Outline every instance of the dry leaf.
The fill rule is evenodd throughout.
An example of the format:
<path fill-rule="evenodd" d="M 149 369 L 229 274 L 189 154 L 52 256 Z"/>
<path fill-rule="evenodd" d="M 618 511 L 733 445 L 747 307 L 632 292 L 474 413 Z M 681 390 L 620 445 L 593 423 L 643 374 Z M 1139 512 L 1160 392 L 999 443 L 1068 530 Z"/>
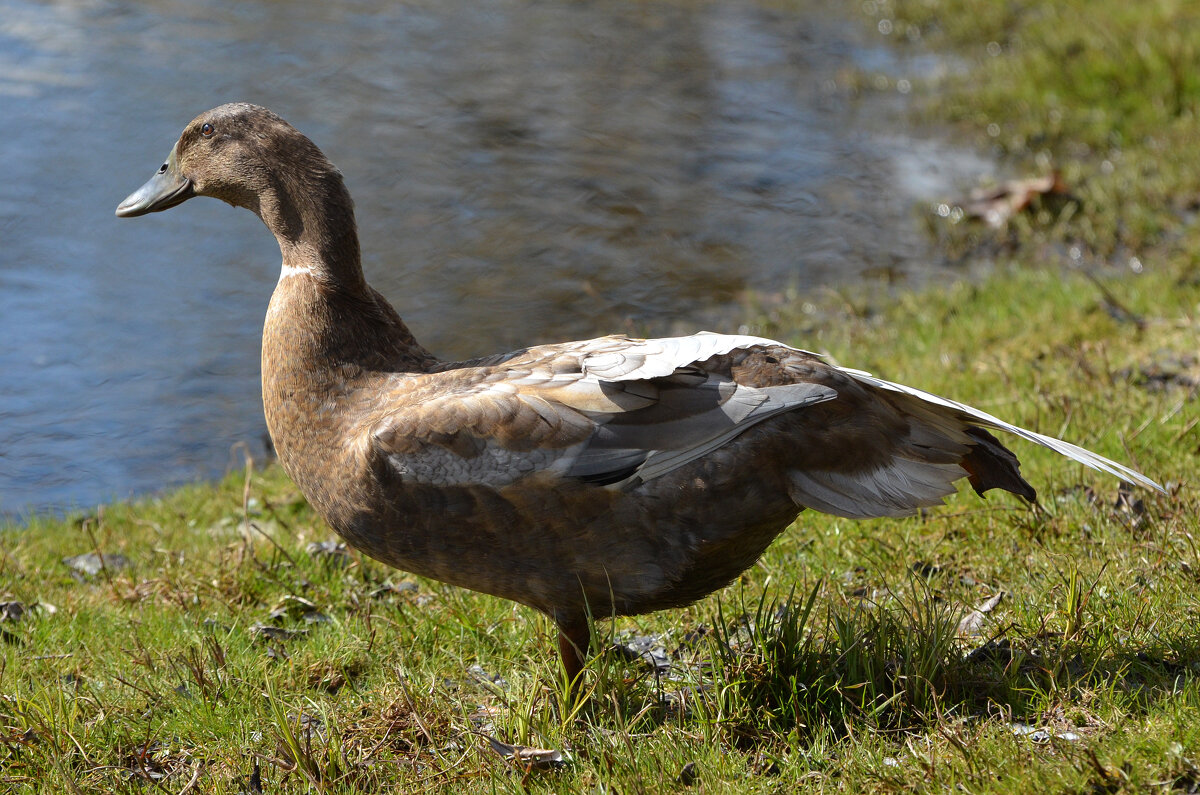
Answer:
<path fill-rule="evenodd" d="M 964 209 L 968 216 L 980 218 L 993 228 L 1003 228 L 1011 216 L 1027 208 L 1034 199 L 1043 195 L 1058 194 L 1065 194 L 1069 192 L 1059 173 L 1056 171 L 1043 177 L 1036 177 L 1009 181 L 991 189 L 977 189 L 972 191 L 970 199 L 965 203 Z"/>
<path fill-rule="evenodd" d="M 991 612 L 1003 598 L 1005 592 L 999 591 L 981 605 L 964 616 L 957 626 L 956 634 L 961 637 L 977 635 L 983 623 L 986 614 Z"/>
<path fill-rule="evenodd" d="M 488 741 L 492 749 L 501 756 L 514 761 L 523 767 L 541 769 L 550 769 L 566 765 L 567 761 L 561 751 L 550 749 L 540 749 L 508 744 L 488 735 L 483 735 Z"/>

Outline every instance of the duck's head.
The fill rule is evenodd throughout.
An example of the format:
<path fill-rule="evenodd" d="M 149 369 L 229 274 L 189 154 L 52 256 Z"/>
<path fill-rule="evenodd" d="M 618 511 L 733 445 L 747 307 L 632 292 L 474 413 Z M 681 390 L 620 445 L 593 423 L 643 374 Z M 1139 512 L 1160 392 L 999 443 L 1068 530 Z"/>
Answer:
<path fill-rule="evenodd" d="M 265 108 L 247 103 L 230 103 L 202 113 L 187 125 L 165 161 L 151 179 L 120 203 L 116 210 L 118 217 L 135 217 L 172 208 L 194 196 L 210 196 L 263 214 L 261 204 L 265 197 L 303 190 L 332 177 L 341 182 L 337 170 L 310 140 L 273 112 Z"/>

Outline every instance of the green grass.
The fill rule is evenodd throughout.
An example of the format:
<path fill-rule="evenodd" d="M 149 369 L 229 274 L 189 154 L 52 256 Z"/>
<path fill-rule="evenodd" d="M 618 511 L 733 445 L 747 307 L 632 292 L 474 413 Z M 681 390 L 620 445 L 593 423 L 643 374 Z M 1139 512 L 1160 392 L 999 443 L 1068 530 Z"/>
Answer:
<path fill-rule="evenodd" d="M 247 792 L 254 769 L 265 791 L 600 791 L 685 790 L 678 777 L 688 764 L 703 791 L 888 790 L 900 787 L 1102 792 L 1200 783 L 1200 633 L 1199 505 L 1191 489 L 1200 469 L 1195 390 L 1162 375 L 1194 347 L 1200 323 L 1200 283 L 1193 268 L 1108 284 L 1141 325 L 1113 316 L 1101 291 L 1086 278 L 1016 268 L 979 283 L 852 308 L 832 298 L 814 312 L 775 307 L 763 323 L 767 330 L 808 327 L 807 341 L 840 359 L 973 401 L 1015 421 L 1065 435 L 1181 486 L 1172 499 L 1137 493 L 1138 506 L 1118 505 L 1117 483 L 1014 440 L 1045 508 L 1038 512 L 1005 495 L 983 501 L 968 493 L 917 519 L 858 522 L 807 514 L 730 590 L 689 609 L 601 624 L 605 648 L 631 633 L 656 635 L 675 656 L 671 677 L 657 679 L 650 666 L 609 650 L 592 663 L 592 703 L 569 703 L 558 674 L 553 627 L 525 608 L 391 571 L 369 560 L 306 551 L 331 536 L 276 466 L 252 467 L 215 487 L 197 487 L 63 521 L 42 519 L 0 535 L 0 595 L 28 609 L 18 621 L 5 621 L 0 690 L 0 780 L 16 792 L 180 791 L 196 776 L 195 792 Z M 128 558 L 128 567 L 77 579 L 61 559 L 91 550 Z M 566 764 L 542 767 L 504 759 L 487 738 L 564 753 Z M 973 636 L 957 637 L 959 619 L 1001 589 L 1006 595 Z M 291 637 L 265 637 L 256 624 L 294 631 Z M 1045 733 L 1014 735 L 1017 723 Z"/>
<path fill-rule="evenodd" d="M 856 522 L 806 513 L 735 586 L 688 609 L 599 624 L 602 650 L 588 667 L 589 702 L 572 701 L 559 675 L 554 627 L 525 608 L 393 571 L 362 557 L 309 551 L 332 536 L 277 467 L 258 461 L 223 481 L 61 520 L 41 519 L 0 533 L 0 600 L 21 605 L 0 615 L 0 789 L 16 792 L 743 792 L 946 790 L 973 792 L 1190 792 L 1200 788 L 1200 507 L 1194 488 L 1200 477 L 1200 238 L 1176 210 L 1189 200 L 1184 153 L 1163 154 L 1158 166 L 1169 180 L 1125 191 L 1096 169 L 1098 123 L 1059 127 L 1046 146 L 1093 191 L 1065 220 L 1040 207 L 998 234 L 962 223 L 945 237 L 967 254 L 1001 241 L 1013 260 L 982 281 L 909 294 L 829 293 L 754 308 L 755 330 L 825 351 L 840 362 L 959 398 L 1020 424 L 1074 440 L 1170 483 L 1173 497 L 1120 493 L 1114 481 L 1011 439 L 1042 499 L 1039 511 L 1003 494 L 983 500 L 967 492 L 914 519 Z M 1087 17 L 1068 27 L 1083 4 L 1025 5 L 938 0 L 884 8 L 896 24 L 920 24 L 924 40 L 941 48 L 1003 47 L 929 100 L 927 112 L 947 121 L 998 120 L 1010 155 L 1020 158 L 1047 92 L 1068 109 L 1087 99 L 1121 132 L 1123 163 L 1151 167 L 1162 136 L 1194 137 L 1192 74 L 1173 78 L 1172 53 L 1191 47 L 1181 5 L 1160 4 L 1141 17 L 1108 0 L 1086 5 Z M 1106 29 L 1139 31 L 1146 44 L 1143 101 L 1089 87 L 1094 81 L 1126 79 L 1115 43 L 1054 76 L 1052 37 L 1100 37 Z M 1046 263 L 1045 252 L 1072 246 L 1137 253 L 1141 273 L 1102 271 L 1098 278 Z M 611 647 L 651 635 L 672 658 L 669 675 Z M 62 558 L 88 552 L 123 555 L 129 565 L 76 576 Z M 973 633 L 959 636 L 959 620 L 1001 590 L 1005 595 Z M 505 758 L 504 743 L 557 752 Z"/>

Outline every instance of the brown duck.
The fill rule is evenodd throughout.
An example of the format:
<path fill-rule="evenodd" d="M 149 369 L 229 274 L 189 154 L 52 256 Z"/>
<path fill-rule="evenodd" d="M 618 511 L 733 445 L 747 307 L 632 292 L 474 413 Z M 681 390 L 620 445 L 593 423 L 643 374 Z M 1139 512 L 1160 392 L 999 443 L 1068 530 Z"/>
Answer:
<path fill-rule="evenodd" d="M 805 507 L 850 518 L 906 515 L 941 502 L 964 476 L 978 493 L 997 487 L 1033 501 L 1035 490 L 1020 476 L 1018 459 L 984 428 L 1004 430 L 1138 486 L 1160 488 L 1145 476 L 1082 448 L 1014 426 L 972 407 L 823 361 L 818 355 L 762 338 L 713 334 L 646 340 L 618 336 L 534 347 L 467 362 L 441 362 L 418 344 L 393 307 L 364 280 L 352 201 L 340 173 L 309 139 L 266 108 L 238 103 L 212 109 L 190 122 L 154 177 L 120 204 L 116 215 L 130 217 L 165 210 L 196 196 L 211 196 L 254 211 L 276 237 L 282 252 L 282 273 L 267 310 L 262 349 L 263 398 L 268 427 L 283 466 L 323 518 L 353 546 L 393 567 L 529 605 L 556 621 L 563 664 L 572 681 L 579 675 L 590 640 L 588 617 L 637 614 L 689 604 L 734 580 Z"/>

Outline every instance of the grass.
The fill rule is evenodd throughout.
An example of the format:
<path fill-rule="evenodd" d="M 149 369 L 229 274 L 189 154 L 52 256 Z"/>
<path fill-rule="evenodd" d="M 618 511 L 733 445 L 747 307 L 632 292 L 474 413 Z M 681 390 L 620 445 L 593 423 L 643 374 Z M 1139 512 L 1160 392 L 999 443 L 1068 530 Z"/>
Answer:
<path fill-rule="evenodd" d="M 601 650 L 588 669 L 589 702 L 572 700 L 558 672 L 554 630 L 546 620 L 514 605 L 396 572 L 340 548 L 277 466 L 255 461 L 223 481 L 59 520 L 40 518 L 0 535 L 0 783 L 10 792 L 742 792 L 943 790 L 1105 793 L 1200 791 L 1200 504 L 1193 489 L 1200 476 L 1200 240 L 1183 212 L 1190 164 L 1152 185 L 1099 168 L 1098 123 L 1060 127 L 1044 145 L 1086 198 L 1072 210 L 1038 207 L 997 233 L 964 223 L 938 233 L 964 253 L 1006 251 L 1010 258 L 985 280 L 910 294 L 831 293 L 754 307 L 757 331 L 823 350 L 840 361 L 970 402 L 1020 424 L 1069 438 L 1169 482 L 1173 497 L 1121 492 L 1111 480 L 1013 439 L 1043 508 L 965 493 L 914 519 L 855 522 L 806 513 L 735 586 L 688 609 L 600 624 Z M 1001 123 L 1006 154 L 1020 160 L 1048 92 L 1070 120 L 1085 100 L 1120 127 L 1123 163 L 1151 167 L 1159 140 L 1191 140 L 1192 76 L 1173 77 L 1173 60 L 1189 46 L 1182 6 L 1158 5 L 1141 18 L 1108 0 L 1089 4 L 1080 25 L 1062 23 L 1082 7 L 933 1 L 871 8 L 900 25 L 920 25 L 925 42 L 962 52 L 975 71 L 938 88 L 950 123 Z M 1054 77 L 1055 36 L 1093 41 L 1111 21 L 1113 31 L 1139 30 L 1149 49 L 1140 101 L 1090 88 L 1121 48 L 1101 48 Z M 1046 253 L 1073 247 L 1100 261 L 1137 254 L 1141 272 L 1046 266 Z M 63 558 L 100 553 L 106 565 L 83 575 Z M 970 49 L 993 40 L 1001 53 L 974 59 Z"/>
<path fill-rule="evenodd" d="M 872 25 L 882 25 L 898 43 L 954 52 L 965 67 L 933 80 L 937 90 L 926 92 L 921 111 L 927 121 L 947 125 L 1023 173 L 1041 174 L 1057 168 L 1070 192 L 1070 200 L 1047 205 L 996 232 L 973 225 L 941 229 L 948 250 L 967 257 L 978 253 L 980 244 L 1004 252 L 1069 257 L 1077 261 L 1122 264 L 1185 231 L 1194 238 L 1195 213 L 1200 204 L 1200 160 L 1193 155 L 1200 141 L 1200 73 L 1195 68 L 1200 51 L 1200 17 L 1189 2 L 1157 0 L 1134 4 L 1080 0 L 985 2 L 978 0 L 868 0 L 861 6 Z"/>
<path fill-rule="evenodd" d="M 1121 494 L 1114 482 L 1014 441 L 1043 500 L 1040 512 L 1003 495 L 983 501 L 967 493 L 917 519 L 858 522 L 807 514 L 732 589 L 689 609 L 601 624 L 604 647 L 631 646 L 629 635 L 648 636 L 669 653 L 669 671 L 613 649 L 598 655 L 591 672 L 592 704 L 569 702 L 554 658 L 555 634 L 547 621 L 511 604 L 404 575 L 340 550 L 277 467 L 252 465 L 215 487 L 197 487 L 63 521 L 40 519 L 0 536 L 0 594 L 26 612 L 0 624 L 5 642 L 0 673 L 0 779 L 15 792 L 171 791 L 228 792 L 517 791 L 577 792 L 686 790 L 722 792 L 963 787 L 969 791 L 1054 790 L 1097 792 L 1196 786 L 1200 759 L 1200 676 L 1198 507 L 1191 489 L 1200 468 L 1194 388 L 1172 364 L 1194 347 L 1200 315 L 1200 283 L 1192 269 L 1108 284 L 1137 323 L 1114 311 L 1093 281 L 1019 268 L 978 283 L 853 309 L 834 296 L 814 313 L 780 306 L 763 312 L 768 328 L 818 324 L 807 337 L 837 357 L 972 400 L 1006 417 L 1073 438 L 1178 485 L 1176 498 Z M 973 634 L 960 635 L 958 621 L 1000 590 L 1006 594 Z M 113 565 L 92 575 L 73 574 L 63 557 L 102 552 Z M 491 741 L 561 753 L 505 759 Z"/>

